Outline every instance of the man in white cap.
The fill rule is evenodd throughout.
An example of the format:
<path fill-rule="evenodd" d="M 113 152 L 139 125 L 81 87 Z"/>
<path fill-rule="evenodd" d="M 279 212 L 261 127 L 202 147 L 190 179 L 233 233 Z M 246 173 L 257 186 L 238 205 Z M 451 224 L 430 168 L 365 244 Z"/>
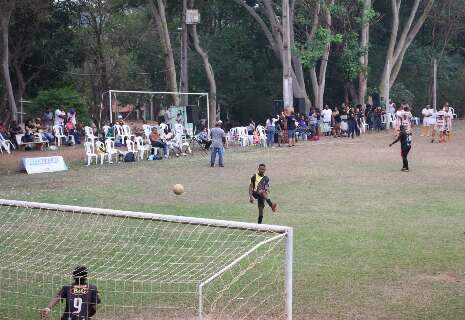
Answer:
<path fill-rule="evenodd" d="M 224 167 L 223 157 L 224 151 L 224 145 L 226 138 L 225 131 L 221 128 L 222 122 L 221 120 L 218 120 L 215 125 L 215 127 L 210 130 L 210 137 L 212 142 L 211 147 L 211 157 L 210 166 L 214 168 L 216 157 L 217 152 L 219 156 L 219 165 L 220 167 Z"/>

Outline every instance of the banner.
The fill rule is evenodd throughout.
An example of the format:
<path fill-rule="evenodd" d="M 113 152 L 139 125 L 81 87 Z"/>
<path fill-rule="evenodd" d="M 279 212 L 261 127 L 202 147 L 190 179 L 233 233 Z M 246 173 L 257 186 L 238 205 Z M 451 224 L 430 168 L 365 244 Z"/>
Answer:
<path fill-rule="evenodd" d="M 68 170 L 66 165 L 62 156 L 55 156 L 51 157 L 44 157 L 26 158 L 22 158 L 20 162 L 19 169 L 21 171 L 25 171 L 29 174 L 52 172 L 64 171 Z"/>

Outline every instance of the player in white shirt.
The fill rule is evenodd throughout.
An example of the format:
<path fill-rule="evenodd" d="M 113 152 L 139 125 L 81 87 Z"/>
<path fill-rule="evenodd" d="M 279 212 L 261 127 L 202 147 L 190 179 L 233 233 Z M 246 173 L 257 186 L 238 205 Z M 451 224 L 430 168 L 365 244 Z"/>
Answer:
<path fill-rule="evenodd" d="M 429 136 L 430 121 L 433 112 L 429 110 L 433 110 L 429 104 L 422 109 L 423 123 L 420 136 Z"/>
<path fill-rule="evenodd" d="M 439 141 L 440 143 L 445 141 L 444 138 L 444 134 L 446 127 L 446 115 L 443 109 L 434 114 L 436 119 L 436 121 L 432 134 L 432 138 L 431 143 L 434 143 L 436 135 L 439 135 Z"/>
<path fill-rule="evenodd" d="M 403 112 L 401 116 L 401 125 L 404 126 L 405 129 L 408 134 L 411 134 L 412 130 L 411 122 L 413 118 L 413 116 L 408 105 L 405 105 L 404 108 Z"/>
<path fill-rule="evenodd" d="M 404 111 L 404 105 L 402 104 L 403 105 L 399 106 L 395 114 L 396 115 L 395 130 L 397 134 L 400 132 L 400 125 L 401 127 Z"/>
<path fill-rule="evenodd" d="M 449 107 L 448 103 L 446 103 L 443 108 L 445 115 L 444 122 L 445 120 L 444 129 L 444 141 L 445 143 L 445 139 L 450 140 L 452 125 L 452 114 L 449 108 Z"/>

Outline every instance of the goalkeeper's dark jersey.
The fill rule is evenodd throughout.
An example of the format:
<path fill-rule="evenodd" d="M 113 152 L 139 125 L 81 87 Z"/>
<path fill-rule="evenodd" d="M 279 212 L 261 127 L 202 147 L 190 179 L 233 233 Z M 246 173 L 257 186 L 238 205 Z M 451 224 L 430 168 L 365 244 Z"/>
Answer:
<path fill-rule="evenodd" d="M 90 319 L 93 315 L 95 309 L 95 305 L 100 303 L 100 300 L 96 286 L 87 284 L 85 285 L 67 285 L 62 288 L 59 294 L 63 302 L 63 299 L 66 304 L 64 313 L 61 320 L 86 320 Z M 94 305 L 91 309 L 91 305 Z"/>

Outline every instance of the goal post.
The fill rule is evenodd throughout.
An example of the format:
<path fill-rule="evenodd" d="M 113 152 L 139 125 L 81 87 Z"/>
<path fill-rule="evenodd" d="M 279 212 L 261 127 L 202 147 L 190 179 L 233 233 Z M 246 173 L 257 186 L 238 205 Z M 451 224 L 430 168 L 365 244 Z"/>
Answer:
<path fill-rule="evenodd" d="M 292 259 L 293 231 L 290 227 L 244 223 L 240 222 L 138 212 L 32 202 L 0 199 L 0 300 L 0 319 L 29 319 L 35 310 L 45 306 L 53 291 L 70 282 L 64 275 L 69 274 L 73 266 L 83 264 L 89 267 L 90 282 L 96 284 L 102 299 L 103 306 L 98 307 L 98 319 L 159 319 L 251 319 L 258 318 L 292 320 Z M 37 292 L 46 292 L 47 296 Z"/>
<path fill-rule="evenodd" d="M 150 114 L 150 120 L 155 120 L 155 116 L 153 113 L 153 97 L 174 96 L 187 96 L 187 105 L 181 105 L 179 106 L 167 105 L 163 107 L 173 108 L 178 110 L 182 110 L 183 116 L 185 117 L 185 121 L 186 127 L 188 122 L 186 108 L 189 107 L 197 107 L 197 111 L 196 109 L 195 112 L 203 113 L 206 118 L 207 122 L 207 126 L 209 126 L 210 111 L 209 98 L 209 94 L 205 92 L 206 93 L 186 92 L 174 92 L 152 91 L 123 90 L 109 90 L 109 106 L 110 104 L 109 113 L 110 111 L 109 118 L 111 123 L 115 120 L 115 116 L 119 114 L 118 110 L 115 110 L 114 105 L 115 102 L 118 103 L 115 99 L 116 95 L 120 94 L 131 95 L 151 95 L 151 107 L 149 111 L 144 108 L 144 115 Z M 204 112 L 201 112 L 200 104 L 201 100 L 205 109 Z M 189 100 L 191 98 L 197 98 L 195 101 Z"/>

